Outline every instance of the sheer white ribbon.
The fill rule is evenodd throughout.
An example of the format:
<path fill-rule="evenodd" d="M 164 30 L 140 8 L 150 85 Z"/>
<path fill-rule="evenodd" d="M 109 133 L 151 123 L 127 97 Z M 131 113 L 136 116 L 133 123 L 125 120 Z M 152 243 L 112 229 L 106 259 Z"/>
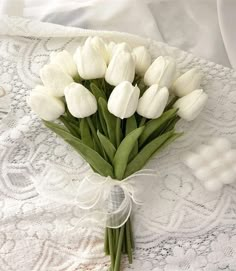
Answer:
<path fill-rule="evenodd" d="M 153 182 L 157 176 L 157 171 L 147 169 L 141 170 L 121 181 L 113 179 L 110 177 L 104 177 L 96 173 L 92 173 L 85 177 L 81 180 L 75 179 L 63 169 L 53 166 L 47 166 L 35 183 L 37 191 L 44 196 L 57 202 L 69 204 L 75 204 L 82 209 L 86 211 L 86 215 L 82 218 L 90 216 L 92 219 L 97 221 L 100 225 L 112 228 L 118 228 L 125 224 L 129 217 L 133 206 L 133 204 L 142 205 L 147 199 L 152 188 Z"/>

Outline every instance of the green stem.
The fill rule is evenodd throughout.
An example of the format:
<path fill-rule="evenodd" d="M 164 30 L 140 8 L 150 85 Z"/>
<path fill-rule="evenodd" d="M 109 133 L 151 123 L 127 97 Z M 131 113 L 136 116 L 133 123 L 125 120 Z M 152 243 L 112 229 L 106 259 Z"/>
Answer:
<path fill-rule="evenodd" d="M 66 106 L 66 109 L 65 110 L 67 118 L 76 125 L 78 124 L 79 120 L 80 119 L 75 118 L 70 112 Z"/>
<path fill-rule="evenodd" d="M 144 117 L 143 116 L 139 124 L 139 127 L 144 126 L 145 123 L 147 119 Z"/>
<path fill-rule="evenodd" d="M 104 248 L 104 251 L 106 255 L 109 255 L 110 254 L 109 249 L 109 243 L 108 232 L 108 228 L 106 228 L 105 231 Z"/>
<path fill-rule="evenodd" d="M 103 153 L 103 148 L 102 150 L 101 145 L 99 139 L 97 135 L 96 130 L 90 117 L 87 117 L 86 119 L 88 123 L 89 127 L 91 131 L 96 144 L 101 153 L 102 155 Z"/>
<path fill-rule="evenodd" d="M 118 247 L 119 233 L 119 227 L 118 229 L 114 229 L 115 239 L 115 249 L 116 251 Z"/>
<path fill-rule="evenodd" d="M 120 144 L 121 140 L 120 132 L 121 126 L 121 119 L 117 117 L 116 122 L 116 143 L 117 149 Z"/>
<path fill-rule="evenodd" d="M 122 246 L 122 252 L 123 254 L 127 254 L 127 250 L 126 241 L 126 235 L 124 235 L 124 240 Z M 126 228 L 126 223 L 125 226 Z"/>
<path fill-rule="evenodd" d="M 131 246 L 133 250 L 134 247 L 134 243 L 133 234 L 131 221 L 130 217 L 128 220 L 130 232 Z"/>
<path fill-rule="evenodd" d="M 79 127 L 77 127 L 79 123 L 78 122 L 76 126 L 75 124 L 69 122 L 66 118 L 65 116 L 60 116 L 59 120 L 63 123 L 65 127 L 69 130 L 72 135 L 77 137 L 80 138 Z"/>
<path fill-rule="evenodd" d="M 126 130 L 126 119 L 123 119 L 121 122 L 121 126 L 122 136 L 123 134 L 125 138 Z"/>
<path fill-rule="evenodd" d="M 81 78 L 78 73 L 76 76 L 75 75 L 73 79 L 76 83 L 80 83 L 81 82 Z"/>
<path fill-rule="evenodd" d="M 118 245 L 117 249 L 116 254 L 115 262 L 114 271 L 120 271 L 120 267 L 121 255 L 122 245 L 124 236 L 124 232 L 125 226 L 123 225 L 120 230 Z"/>
<path fill-rule="evenodd" d="M 137 83 L 137 86 L 140 82 L 142 78 L 140 76 L 136 75 L 134 79 L 133 85 L 136 85 Z"/>
<path fill-rule="evenodd" d="M 112 229 L 110 228 L 108 228 L 108 234 L 109 248 L 110 252 L 111 264 L 111 271 L 115 270 L 114 269 L 115 261 L 114 249 L 113 242 L 113 238 Z"/>
<path fill-rule="evenodd" d="M 128 258 L 130 265 L 132 262 L 132 252 L 131 237 L 130 225 L 130 221 L 126 221 L 128 222 L 125 225 L 125 231 L 126 243 Z"/>
<path fill-rule="evenodd" d="M 165 111 L 166 111 L 172 108 L 172 107 L 178 99 L 178 97 L 174 96 L 167 105 L 165 109 Z"/>
<path fill-rule="evenodd" d="M 102 82 L 102 90 L 105 94 L 108 100 L 107 90 L 105 84 L 105 80 L 103 77 Z"/>

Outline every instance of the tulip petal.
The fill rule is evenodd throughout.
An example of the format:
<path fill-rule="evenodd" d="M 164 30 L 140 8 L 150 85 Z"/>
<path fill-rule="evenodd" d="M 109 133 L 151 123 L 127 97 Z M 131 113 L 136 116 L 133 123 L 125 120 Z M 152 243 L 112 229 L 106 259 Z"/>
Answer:
<path fill-rule="evenodd" d="M 133 56 L 135 61 L 135 65 L 136 73 L 140 75 L 144 75 L 144 74 L 150 65 L 151 63 L 151 56 L 148 51 L 146 47 L 142 46 L 140 46 L 135 48 L 134 48 L 132 52 L 132 56 Z"/>
<path fill-rule="evenodd" d="M 132 56 L 129 52 L 123 51 L 120 52 L 115 54 L 112 58 L 108 66 L 105 76 L 105 80 L 111 85 L 116 86 L 120 83 L 124 81 L 126 81 L 133 82 L 135 74 L 135 65 L 134 60 Z"/>
<path fill-rule="evenodd" d="M 87 80 L 100 78 L 104 77 L 107 68 L 105 60 L 104 60 L 102 55 L 95 49 L 91 43 L 91 39 L 87 39 L 83 47 L 81 47 L 77 48 L 75 55 L 74 53 L 74 58 L 77 65 L 78 72 L 79 74 L 82 78 Z"/>
<path fill-rule="evenodd" d="M 173 80 L 174 80 L 176 72 L 176 65 L 174 59 L 170 57 L 166 56 L 159 56 L 151 65 L 147 70 L 144 76 L 144 81 L 146 85 L 150 86 L 154 84 L 159 84 L 159 87 L 163 87 L 166 86 L 167 88 L 171 85 Z"/>
<path fill-rule="evenodd" d="M 172 87 L 172 90 L 175 95 L 179 97 L 182 97 L 197 89 L 199 89 L 202 77 L 202 75 L 197 69 L 193 68 L 180 76 L 174 83 Z"/>
<path fill-rule="evenodd" d="M 40 71 L 40 76 L 43 83 L 45 87 L 49 89 L 50 92 L 53 96 L 60 97 L 64 96 L 64 91 L 65 87 L 66 87 L 73 82 L 73 81 L 72 77 L 62 71 L 57 65 L 53 64 L 46 64 Z"/>
<path fill-rule="evenodd" d="M 77 76 L 78 74 L 76 65 L 71 55 L 68 51 L 64 50 L 62 51 L 57 53 L 53 52 L 50 56 L 50 63 L 53 64 L 58 65 L 63 72 L 73 77 Z"/>
<path fill-rule="evenodd" d="M 101 54 L 101 55 L 106 63 L 107 65 L 109 61 L 109 56 L 106 45 L 103 39 L 97 36 L 96 36 L 91 39 L 91 42 L 95 50 L 100 54 Z"/>
<path fill-rule="evenodd" d="M 174 105 L 175 106 L 172 107 L 180 109 L 178 111 L 178 115 L 182 118 L 188 121 L 191 121 L 197 117 L 203 109 L 207 101 L 208 97 L 208 96 L 202 89 L 198 89 L 183 97 L 178 100 L 177 101 Z"/>
<path fill-rule="evenodd" d="M 134 88 L 130 82 L 126 81 L 124 81 L 117 86 L 115 87 L 110 96 L 108 102 L 108 110 L 114 115 L 122 119 L 131 117 L 135 112 L 137 108 L 140 91 L 138 87 L 136 85 Z"/>
<path fill-rule="evenodd" d="M 77 118 L 84 118 L 89 116 L 93 114 L 97 111 L 97 103 L 96 99 L 92 93 L 86 88 L 83 85 L 75 83 L 71 83 L 65 90 L 65 96 L 68 109 L 73 116 Z"/>
<path fill-rule="evenodd" d="M 166 87 L 159 89 L 157 84 L 154 84 L 145 91 L 143 95 L 139 100 L 138 108 L 137 109 L 137 113 L 142 116 L 150 119 L 154 119 L 160 117 L 163 112 L 168 101 L 169 93 L 168 89 Z"/>
<path fill-rule="evenodd" d="M 131 52 L 131 48 L 126 42 L 122 42 L 122 43 L 115 44 L 115 46 L 113 46 L 112 55 L 114 55 L 123 51 L 129 52 L 129 53 Z"/>
<path fill-rule="evenodd" d="M 64 104 L 59 98 L 51 96 L 46 88 L 42 86 L 37 86 L 30 94 L 30 95 L 27 99 L 27 103 L 36 114 L 41 118 L 47 121 L 53 121 L 59 118 L 65 111 L 65 106 Z"/>

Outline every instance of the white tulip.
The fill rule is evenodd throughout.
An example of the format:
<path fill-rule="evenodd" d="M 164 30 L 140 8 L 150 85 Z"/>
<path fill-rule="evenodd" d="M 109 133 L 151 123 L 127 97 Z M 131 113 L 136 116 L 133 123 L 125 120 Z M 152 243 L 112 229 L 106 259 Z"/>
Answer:
<path fill-rule="evenodd" d="M 173 106 L 174 108 L 178 108 L 179 109 L 177 113 L 180 117 L 188 121 L 191 121 L 197 117 L 203 109 L 207 101 L 208 97 L 208 96 L 202 89 L 198 89 L 179 99 Z"/>
<path fill-rule="evenodd" d="M 168 89 L 165 87 L 159 89 L 157 84 L 150 86 L 146 91 L 145 91 L 143 95 L 139 100 L 137 111 L 138 114 L 146 118 L 153 119 L 160 117 L 162 114 L 168 101 L 169 93 Z"/>
<path fill-rule="evenodd" d="M 131 48 L 126 42 L 122 42 L 122 43 L 115 44 L 115 46 L 113 46 L 112 55 L 116 55 L 114 54 L 118 53 L 122 51 L 125 51 L 131 53 Z"/>
<path fill-rule="evenodd" d="M 62 51 L 57 53 L 55 52 L 51 53 L 50 58 L 50 63 L 54 64 L 59 66 L 63 72 L 69 75 L 74 78 L 74 77 L 78 76 L 78 73 L 77 68 L 72 56 L 68 51 L 64 50 Z"/>
<path fill-rule="evenodd" d="M 27 102 L 28 104 L 35 113 L 41 118 L 47 121 L 53 121 L 59 118 L 65 111 L 65 106 L 63 102 L 58 98 L 51 95 L 50 94 L 48 90 L 43 86 L 36 86 L 36 88 L 31 92 L 29 97 L 27 97 Z"/>
<path fill-rule="evenodd" d="M 79 118 L 84 118 L 89 116 L 93 114 L 97 111 L 97 102 L 95 96 L 86 88 L 82 85 L 77 83 L 71 83 L 65 90 L 65 97 L 67 106 L 69 111 L 74 117 Z"/>
<path fill-rule="evenodd" d="M 43 83 L 45 87 L 49 89 L 50 92 L 53 96 L 60 97 L 64 96 L 64 91 L 65 87 L 72 83 L 73 81 L 72 77 L 62 71 L 57 65 L 53 64 L 46 64 L 40 71 L 40 76 Z"/>
<path fill-rule="evenodd" d="M 114 53 L 114 49 L 116 45 L 116 43 L 112 41 L 110 42 L 106 45 L 107 55 L 108 53 L 108 63 L 109 63 L 112 57 L 113 51 Z"/>
<path fill-rule="evenodd" d="M 151 56 L 146 47 L 142 46 L 140 46 L 133 49 L 132 54 L 134 58 L 135 62 L 135 69 L 137 74 L 142 76 L 143 75 L 144 75 L 146 71 L 151 64 Z"/>
<path fill-rule="evenodd" d="M 95 50 L 99 53 L 100 53 L 104 60 L 105 60 L 106 64 L 108 64 L 109 60 L 109 53 L 108 53 L 106 44 L 103 39 L 97 36 L 96 36 L 92 38 L 91 39 L 91 43 Z"/>
<path fill-rule="evenodd" d="M 160 88 L 165 86 L 168 88 L 170 87 L 175 77 L 176 71 L 176 64 L 173 58 L 172 58 L 168 56 L 159 56 L 151 65 L 146 72 L 144 76 L 144 81 L 146 85 L 150 86 L 154 84 L 158 84 Z"/>
<path fill-rule="evenodd" d="M 113 55 L 113 56 L 108 66 L 105 76 L 105 80 L 111 85 L 116 86 L 123 81 L 128 81 L 133 82 L 135 74 L 135 65 L 134 60 L 131 54 L 131 53 L 125 51 L 121 51 Z"/>
<path fill-rule="evenodd" d="M 182 97 L 188 94 L 194 90 L 197 89 L 199 89 L 202 77 L 202 74 L 195 68 L 192 69 L 183 74 L 178 78 L 177 79 L 172 86 L 172 90 L 175 95 L 179 97 Z"/>
<path fill-rule="evenodd" d="M 137 108 L 140 91 L 138 87 L 137 86 L 133 86 L 130 82 L 126 81 L 124 81 L 114 88 L 109 98 L 108 103 L 108 108 L 109 112 L 116 116 L 122 119 L 131 117 L 135 112 Z"/>
<path fill-rule="evenodd" d="M 107 68 L 106 63 L 101 54 L 97 49 L 95 49 L 92 43 L 91 39 L 87 39 L 85 43 L 82 47 L 78 47 L 74 55 L 74 59 L 77 65 L 78 72 L 80 76 L 84 79 L 88 80 L 93 79 L 102 78 L 105 76 L 106 68 Z"/>

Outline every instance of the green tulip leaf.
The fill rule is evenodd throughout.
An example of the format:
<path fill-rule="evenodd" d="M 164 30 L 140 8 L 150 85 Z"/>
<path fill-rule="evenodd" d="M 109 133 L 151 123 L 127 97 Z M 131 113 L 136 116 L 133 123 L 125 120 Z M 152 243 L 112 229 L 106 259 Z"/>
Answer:
<path fill-rule="evenodd" d="M 100 154 L 101 151 L 100 150 L 94 138 L 92 139 L 93 143 L 93 148 L 96 152 Z"/>
<path fill-rule="evenodd" d="M 103 114 L 101 110 L 98 110 L 98 117 L 101 125 L 101 129 L 103 130 L 101 130 L 106 137 L 109 137 L 106 124 L 105 120 L 103 116 Z"/>
<path fill-rule="evenodd" d="M 113 168 L 110 164 L 101 157 L 97 152 L 86 145 L 79 139 L 70 134 L 63 126 L 57 124 L 52 122 L 44 121 L 45 126 L 50 129 L 62 138 L 74 148 L 90 165 L 91 167 L 95 169 L 96 172 L 103 176 L 109 176 L 113 178 L 114 177 Z"/>
<path fill-rule="evenodd" d="M 170 109 L 162 114 L 159 118 L 148 121 L 142 134 L 139 139 L 139 147 L 142 147 L 150 136 L 155 132 L 155 133 L 159 132 L 159 129 L 162 129 L 165 124 L 168 123 L 171 118 L 176 115 L 177 109 Z"/>
<path fill-rule="evenodd" d="M 126 119 L 126 128 L 125 132 L 126 136 L 131 132 L 137 128 L 137 122 L 134 114 L 133 116 L 130 116 L 132 117 Z"/>
<path fill-rule="evenodd" d="M 125 177 L 127 177 L 130 175 L 143 168 L 144 166 L 153 154 L 166 142 L 169 138 L 173 136 L 174 132 L 174 130 L 172 130 L 156 138 L 152 141 L 143 147 L 142 149 L 127 166 L 125 173 Z"/>
<path fill-rule="evenodd" d="M 94 83 L 91 83 L 90 86 L 90 88 L 93 94 L 97 100 L 98 101 L 100 97 L 101 97 L 106 100 L 106 96 L 104 92 Z"/>
<path fill-rule="evenodd" d="M 127 166 L 128 160 L 129 157 L 131 152 L 134 147 L 135 144 L 142 133 L 144 129 L 144 127 L 139 127 L 141 128 L 138 128 L 129 133 L 122 141 L 119 146 L 114 157 L 113 164 L 116 178 L 121 180 L 122 179 Z"/>
<path fill-rule="evenodd" d="M 135 116 L 136 115 L 134 115 L 129 118 L 127 118 L 126 123 L 126 136 L 131 132 L 137 128 L 137 122 Z M 129 157 L 129 161 L 131 161 L 138 152 L 138 142 L 139 141 L 135 142 L 134 148 L 132 150 Z"/>
<path fill-rule="evenodd" d="M 67 105 L 65 109 L 65 115 L 66 113 L 65 117 L 69 122 L 74 124 L 77 125 L 79 121 L 79 119 L 75 118 L 70 112 L 68 109 Z M 64 101 L 65 103 L 65 100 Z"/>
<path fill-rule="evenodd" d="M 79 122 L 77 122 L 77 126 L 74 122 L 71 122 L 69 118 L 65 116 L 61 116 L 59 119 L 70 132 L 70 133 L 76 137 L 80 138 L 80 133 Z"/>
<path fill-rule="evenodd" d="M 116 128 L 116 117 L 109 112 L 107 107 L 107 103 L 105 99 L 100 97 L 98 101 L 99 109 L 99 113 L 100 111 L 103 119 L 104 119 L 106 126 L 108 136 L 113 145 L 115 146 L 116 142 L 116 132 L 115 134 Z M 102 122 L 101 120 L 101 125 L 103 126 Z"/>
<path fill-rule="evenodd" d="M 168 122 L 163 125 L 162 126 L 159 132 L 160 133 L 156 135 L 158 135 L 162 134 L 171 130 L 175 128 L 176 123 L 180 120 L 180 117 L 178 115 L 174 115 Z M 155 136 L 155 134 L 154 132 L 152 136 Z"/>
<path fill-rule="evenodd" d="M 112 163 L 113 161 L 114 156 L 116 152 L 116 148 L 114 146 L 108 138 L 98 131 L 97 130 L 97 134 L 100 141 L 102 145 L 104 150 L 108 157 L 110 162 Z"/>
<path fill-rule="evenodd" d="M 84 117 L 83 119 L 81 119 L 80 123 L 81 139 L 83 143 L 91 148 L 93 148 L 94 144 L 93 139 L 91 135 L 90 130 L 88 123 Z"/>

